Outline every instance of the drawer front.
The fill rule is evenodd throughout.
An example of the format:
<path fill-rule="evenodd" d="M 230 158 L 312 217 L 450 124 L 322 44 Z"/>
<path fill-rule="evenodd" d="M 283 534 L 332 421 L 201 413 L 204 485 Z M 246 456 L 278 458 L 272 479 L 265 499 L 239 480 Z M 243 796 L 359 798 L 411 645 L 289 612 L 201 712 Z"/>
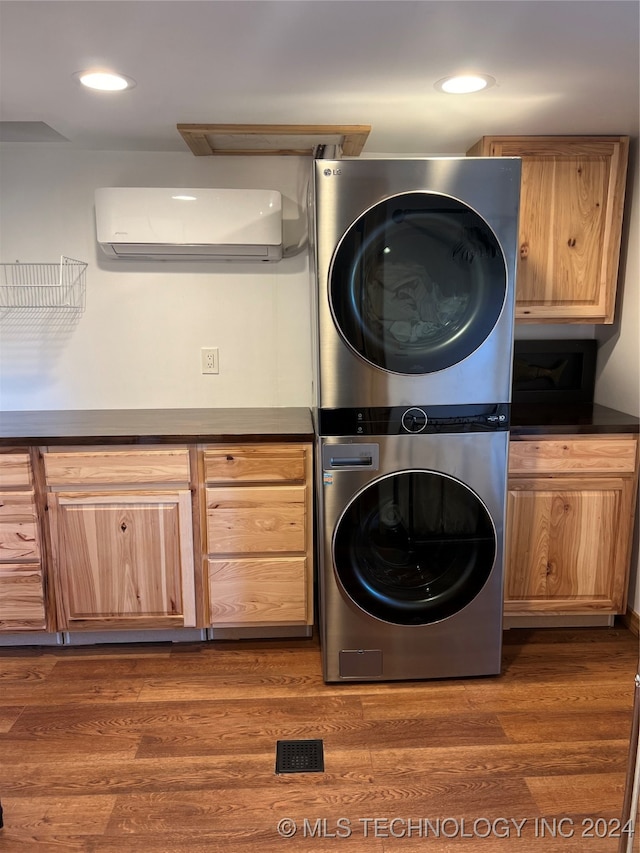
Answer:
<path fill-rule="evenodd" d="M 286 558 L 270 559 L 255 559 L 208 560 L 209 596 L 210 606 L 209 621 L 213 625 L 272 624 L 307 623 L 307 568 L 305 558 Z"/>
<path fill-rule="evenodd" d="M 509 474 L 551 474 L 559 472 L 610 473 L 633 473 L 636 465 L 637 442 L 635 438 L 603 439 L 569 439 L 534 441 L 511 441 L 509 451 Z"/>
<path fill-rule="evenodd" d="M 39 538 L 37 520 L 36 509 L 32 492 L 9 492 L 0 494 L 0 571 L 2 561 L 27 560 L 38 560 L 40 556 Z"/>
<path fill-rule="evenodd" d="M 305 460 L 305 450 L 303 446 L 282 445 L 284 446 L 268 445 L 270 446 L 238 447 L 229 446 L 218 449 L 209 449 L 204 452 L 204 460 L 205 478 L 207 482 L 240 482 L 302 482 L 306 477 Z"/>
<path fill-rule="evenodd" d="M 282 552 L 304 552 L 306 544 L 305 528 L 306 516 L 306 492 L 304 487 L 278 487 L 210 488 L 206 489 L 207 515 L 207 549 L 209 553 L 228 554 Z"/>
<path fill-rule="evenodd" d="M 106 450 L 61 452 L 49 451 L 44 454 L 46 477 L 49 486 L 132 484 L 153 483 L 188 483 L 190 478 L 189 453 L 186 447 L 177 449 L 134 451 L 110 451 Z"/>
<path fill-rule="evenodd" d="M 0 454 L 0 488 L 17 487 L 31 487 L 32 483 L 31 478 L 31 470 L 29 453 L 9 453 L 7 454 Z"/>
<path fill-rule="evenodd" d="M 41 571 L 37 565 L 31 566 L 21 565 L 0 565 L 0 631 L 12 631 L 45 629 L 46 625 L 44 594 Z"/>

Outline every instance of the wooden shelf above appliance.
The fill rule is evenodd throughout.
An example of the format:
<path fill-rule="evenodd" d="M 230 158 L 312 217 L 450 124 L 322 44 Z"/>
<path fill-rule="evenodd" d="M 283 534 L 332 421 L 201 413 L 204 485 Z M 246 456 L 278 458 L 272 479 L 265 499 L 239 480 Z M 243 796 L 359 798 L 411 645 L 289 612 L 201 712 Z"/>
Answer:
<path fill-rule="evenodd" d="M 195 156 L 226 155 L 258 155 L 299 156 L 315 155 L 320 146 L 339 146 L 344 156 L 359 156 L 365 144 L 371 129 L 371 125 L 253 125 L 231 124 L 177 124 L 177 129 Z"/>

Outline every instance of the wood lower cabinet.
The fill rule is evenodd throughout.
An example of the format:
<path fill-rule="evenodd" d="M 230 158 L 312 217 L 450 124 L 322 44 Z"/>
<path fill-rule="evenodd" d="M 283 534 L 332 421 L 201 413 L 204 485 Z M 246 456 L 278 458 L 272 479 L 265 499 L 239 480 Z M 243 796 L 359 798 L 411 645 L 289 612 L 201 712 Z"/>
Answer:
<path fill-rule="evenodd" d="M 215 628 L 241 628 L 308 627 L 313 624 L 312 495 L 312 444 L 257 444 L 247 445 L 208 446 L 201 450 L 201 461 L 205 486 L 203 497 L 205 542 L 204 546 L 208 596 L 208 623 Z"/>
<path fill-rule="evenodd" d="M 118 450 L 99 448 L 91 450 L 59 450 L 52 447 L 43 453 L 47 486 L 52 543 L 53 568 L 57 584 L 58 628 L 64 631 L 153 628 L 160 629 L 196 626 L 196 616 L 191 479 L 189 448 Z"/>
<path fill-rule="evenodd" d="M 636 436 L 527 437 L 511 441 L 510 447 L 505 594 L 505 615 L 557 614 L 618 614 L 625 613 L 638 475 L 638 440 Z"/>
<path fill-rule="evenodd" d="M 41 551 L 41 531 L 36 505 L 34 481 L 30 454 L 28 450 L 0 452 L 0 633 L 47 630 L 48 624 L 45 602 L 46 598 Z"/>
<path fill-rule="evenodd" d="M 613 323 L 614 316 L 629 142 L 628 137 L 546 137 L 486 136 L 466 153 L 475 156 L 514 156 L 522 158 L 522 168 L 516 303 L 516 320 L 520 322 Z"/>

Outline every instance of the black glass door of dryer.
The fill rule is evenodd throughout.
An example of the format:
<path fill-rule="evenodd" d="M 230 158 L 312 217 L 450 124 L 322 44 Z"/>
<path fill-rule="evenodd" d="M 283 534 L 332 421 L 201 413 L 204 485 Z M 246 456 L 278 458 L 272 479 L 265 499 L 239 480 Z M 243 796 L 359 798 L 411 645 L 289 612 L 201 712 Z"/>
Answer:
<path fill-rule="evenodd" d="M 507 283 L 506 265 L 499 242 L 485 221 L 473 210 L 459 201 L 445 195 L 423 192 L 414 192 L 395 196 L 379 203 L 362 215 L 347 231 L 336 249 L 329 274 L 329 292 L 332 312 L 337 329 L 354 352 L 376 367 L 398 374 L 426 374 L 452 366 L 473 353 L 489 335 L 497 322 L 505 300 Z"/>
<path fill-rule="evenodd" d="M 496 553 L 495 529 L 487 510 L 477 495 L 460 481 L 435 472 L 421 471 L 404 471 L 377 480 L 357 495 L 343 513 L 334 536 L 334 566 L 339 581 L 353 602 L 365 612 L 386 622 L 403 625 L 420 625 L 436 622 L 457 613 L 477 596 L 488 579 L 493 567 Z"/>

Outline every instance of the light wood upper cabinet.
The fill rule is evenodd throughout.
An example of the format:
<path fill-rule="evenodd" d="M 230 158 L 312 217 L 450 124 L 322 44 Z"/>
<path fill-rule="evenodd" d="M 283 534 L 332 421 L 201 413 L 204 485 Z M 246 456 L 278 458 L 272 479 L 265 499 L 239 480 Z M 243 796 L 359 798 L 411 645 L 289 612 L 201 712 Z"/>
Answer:
<path fill-rule="evenodd" d="M 614 315 L 628 156 L 628 137 L 543 137 L 488 136 L 483 138 L 466 153 L 472 156 L 516 156 L 522 158 L 522 169 L 516 304 L 516 320 L 522 322 L 613 323 Z"/>
<path fill-rule="evenodd" d="M 510 447 L 505 604 L 505 615 L 529 615 L 533 613 L 568 614 L 617 614 L 625 612 L 637 485 L 637 465 L 638 441 L 636 436 L 585 436 L 581 437 L 526 438 L 512 441 Z"/>
<path fill-rule="evenodd" d="M 45 602 L 44 574 L 41 557 L 41 532 L 36 503 L 32 466 L 29 451 L 0 452 L 0 633 L 8 633 L 45 630 L 48 626 Z"/>
<path fill-rule="evenodd" d="M 67 631 L 88 630 L 191 627 L 196 625 L 194 558 L 189 453 L 188 448 L 131 450 L 104 449 L 67 451 L 51 448 L 43 454 L 49 495 L 53 558 L 58 594 L 58 628 Z"/>
<path fill-rule="evenodd" d="M 206 487 L 204 493 L 205 568 L 208 580 L 209 625 L 221 628 L 307 627 L 313 623 L 312 581 L 313 575 L 312 546 L 312 446 L 308 444 L 258 444 L 254 445 L 211 446 L 202 450 L 202 465 Z"/>

